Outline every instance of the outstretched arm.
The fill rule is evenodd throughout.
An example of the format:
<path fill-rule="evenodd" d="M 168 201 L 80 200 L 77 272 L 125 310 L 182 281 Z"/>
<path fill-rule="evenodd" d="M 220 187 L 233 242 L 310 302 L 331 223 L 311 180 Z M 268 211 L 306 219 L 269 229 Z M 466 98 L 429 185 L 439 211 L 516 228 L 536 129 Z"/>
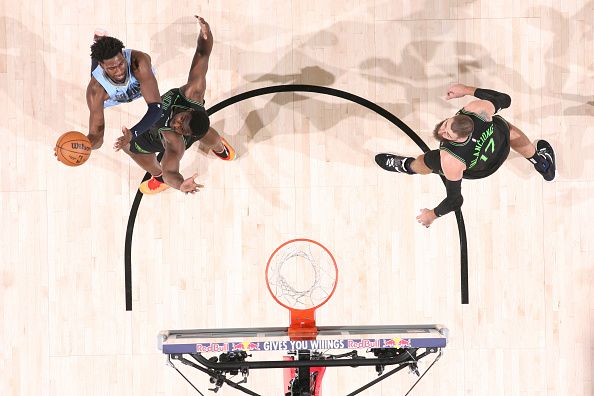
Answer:
<path fill-rule="evenodd" d="M 200 26 L 200 33 L 197 42 L 197 47 L 192 62 L 187 83 L 180 88 L 181 91 L 186 97 L 195 101 L 201 102 L 203 101 L 206 88 L 206 75 L 208 68 L 208 64 L 213 45 L 213 37 L 208 23 L 201 17 L 195 16 L 197 19 Z"/>
<path fill-rule="evenodd" d="M 160 118 L 162 114 L 161 99 L 156 78 L 152 71 L 151 60 L 149 55 L 139 51 L 133 51 L 132 54 L 135 65 L 134 74 L 140 85 L 141 92 L 148 106 L 147 112 L 137 124 L 131 128 L 133 138 L 136 138 L 150 129 Z"/>
<path fill-rule="evenodd" d="M 152 69 L 151 59 L 149 55 L 143 52 L 133 50 L 132 52 L 133 62 L 135 62 L 134 77 L 139 81 L 141 93 L 147 104 L 154 103 L 161 103 L 161 99 L 157 81 Z"/>
<path fill-rule="evenodd" d="M 184 180 L 183 176 L 180 174 L 179 169 L 181 159 L 185 151 L 185 145 L 181 136 L 172 131 L 162 132 L 165 140 L 165 151 L 161 163 L 163 174 L 163 179 L 165 183 L 185 193 L 194 193 L 204 186 L 197 183 L 193 180 L 199 175 L 195 174 L 190 178 Z"/>
<path fill-rule="evenodd" d="M 481 100 L 471 102 L 463 108 L 478 114 L 485 113 L 490 117 L 499 111 L 508 107 L 511 105 L 511 97 L 507 94 L 488 89 L 477 88 L 460 84 L 453 84 L 448 90 L 446 97 L 447 100 L 458 98 L 468 95 L 472 95 Z"/>
<path fill-rule="evenodd" d="M 126 146 L 133 139 L 137 138 L 149 130 L 160 118 L 162 114 L 162 105 L 157 82 L 152 70 L 150 56 L 140 51 L 132 51 L 132 61 L 134 65 L 134 77 L 139 81 L 141 92 L 148 106 L 147 111 L 141 120 L 130 129 L 130 134 L 119 137 L 114 144 L 114 149 L 117 151 Z"/>
<path fill-rule="evenodd" d="M 103 142 L 105 125 L 104 114 L 104 101 L 107 96 L 107 94 L 102 86 L 93 78 L 92 78 L 87 87 L 86 96 L 87 104 L 90 112 L 89 119 L 89 132 L 87 136 L 91 143 L 92 149 L 96 149 L 100 148 Z"/>
<path fill-rule="evenodd" d="M 421 210 L 421 214 L 417 215 L 417 222 L 428 228 L 435 219 L 460 208 L 463 203 L 463 197 L 461 193 L 461 183 L 464 171 L 467 167 L 462 162 L 454 157 L 450 154 L 444 151 L 440 151 L 440 157 L 441 165 L 445 178 L 445 183 L 447 195 L 445 199 L 436 207 L 432 210 L 426 208 Z"/>

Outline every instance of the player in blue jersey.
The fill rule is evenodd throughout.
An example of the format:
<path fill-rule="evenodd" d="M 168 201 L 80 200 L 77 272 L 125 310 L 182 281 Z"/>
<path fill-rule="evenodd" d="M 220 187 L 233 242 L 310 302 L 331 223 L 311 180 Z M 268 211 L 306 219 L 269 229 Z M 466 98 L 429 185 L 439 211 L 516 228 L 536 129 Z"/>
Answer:
<path fill-rule="evenodd" d="M 195 182 L 196 174 L 189 178 L 184 178 L 180 172 L 180 161 L 187 149 L 197 141 L 210 148 L 218 158 L 227 161 L 235 159 L 235 150 L 210 125 L 209 117 L 204 107 L 204 99 L 206 88 L 206 77 L 209 59 L 213 45 L 213 37 L 209 25 L 203 18 L 196 16 L 200 25 L 200 32 L 195 53 L 191 65 L 187 83 L 178 88 L 171 89 L 162 96 L 162 117 L 145 133 L 139 134 L 132 130 L 122 129 L 123 134 L 116 142 L 114 146 L 116 150 L 122 149 L 140 166 L 152 175 L 152 178 L 142 183 L 139 189 L 143 194 L 156 194 L 170 187 L 175 188 L 185 193 L 196 193 L 202 186 Z M 156 153 L 164 153 L 160 164 L 157 160 Z"/>
<path fill-rule="evenodd" d="M 151 66 L 151 59 L 149 55 L 140 51 L 128 49 L 124 49 L 124 44 L 116 38 L 107 36 L 99 36 L 96 31 L 95 41 L 91 46 L 92 69 L 91 74 L 91 79 L 87 87 L 86 94 L 87 103 L 90 111 L 88 137 L 94 150 L 102 146 L 105 128 L 104 113 L 104 108 L 129 102 L 143 96 L 148 106 L 146 114 L 131 130 L 137 134 L 141 134 L 149 129 L 160 117 L 162 113 L 160 95 L 157 82 Z"/>
<path fill-rule="evenodd" d="M 418 222 L 428 228 L 436 218 L 462 207 L 461 182 L 463 178 L 470 179 L 480 179 L 491 175 L 500 167 L 507 158 L 511 148 L 530 161 L 547 182 L 555 178 L 556 168 L 554 151 L 550 144 L 544 140 L 539 140 L 535 146 L 522 131 L 495 113 L 510 106 L 511 98 L 506 94 L 491 90 L 472 87 L 461 84 L 455 84 L 450 87 L 447 93 L 447 100 L 471 95 L 477 98 L 466 105 L 452 117 L 444 120 L 436 125 L 433 136 L 440 141 L 439 150 L 433 150 L 415 158 L 386 153 L 377 154 L 374 161 L 385 170 L 410 174 L 425 174 L 436 173 L 445 177 L 447 196 L 435 209 L 422 209 L 417 218 Z"/>

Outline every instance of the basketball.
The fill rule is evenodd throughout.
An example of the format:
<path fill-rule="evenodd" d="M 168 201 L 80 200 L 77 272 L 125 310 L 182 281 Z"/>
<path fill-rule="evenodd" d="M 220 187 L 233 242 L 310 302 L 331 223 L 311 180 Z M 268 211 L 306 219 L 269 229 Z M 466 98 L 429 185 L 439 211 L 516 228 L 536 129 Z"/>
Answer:
<path fill-rule="evenodd" d="M 77 166 L 81 165 L 87 161 L 91 154 L 91 144 L 88 138 L 83 133 L 75 131 L 70 131 L 61 135 L 56 143 L 55 150 L 58 160 L 68 166 Z"/>

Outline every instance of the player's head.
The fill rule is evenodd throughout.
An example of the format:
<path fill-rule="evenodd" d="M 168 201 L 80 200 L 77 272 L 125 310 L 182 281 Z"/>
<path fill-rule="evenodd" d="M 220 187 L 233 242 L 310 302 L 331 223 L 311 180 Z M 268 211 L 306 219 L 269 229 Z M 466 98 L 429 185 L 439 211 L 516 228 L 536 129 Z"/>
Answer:
<path fill-rule="evenodd" d="M 444 120 L 437 124 L 433 132 L 435 138 L 440 141 L 462 141 L 467 139 L 469 135 L 473 132 L 474 125 L 472 120 L 468 115 L 458 114 L 453 117 Z"/>
<path fill-rule="evenodd" d="M 118 39 L 113 37 L 105 36 L 96 40 L 91 46 L 91 57 L 99 63 L 109 77 L 116 82 L 122 82 L 126 80 L 128 67 L 127 62 L 123 55 L 122 50 L 124 48 L 124 44 Z"/>
<path fill-rule="evenodd" d="M 183 111 L 175 114 L 170 123 L 171 128 L 176 132 L 182 135 L 202 137 L 208 131 L 210 124 L 209 117 L 205 110 L 191 110 L 187 111 Z"/>
<path fill-rule="evenodd" d="M 190 113 L 192 117 L 190 121 L 189 126 L 194 136 L 204 136 L 208 130 L 210 126 L 210 121 L 207 112 L 204 110 L 195 110 Z"/>

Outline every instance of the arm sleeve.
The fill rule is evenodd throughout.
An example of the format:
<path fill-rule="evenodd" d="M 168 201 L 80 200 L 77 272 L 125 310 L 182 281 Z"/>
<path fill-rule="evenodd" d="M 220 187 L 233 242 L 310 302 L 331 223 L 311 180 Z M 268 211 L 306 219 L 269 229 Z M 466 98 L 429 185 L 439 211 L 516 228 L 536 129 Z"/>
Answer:
<path fill-rule="evenodd" d="M 511 98 L 508 94 L 498 92 L 493 90 L 477 88 L 475 91 L 474 96 L 480 99 L 487 100 L 493 104 L 497 112 L 503 109 L 508 108 L 511 104 Z"/>
<path fill-rule="evenodd" d="M 143 118 L 134 126 L 132 127 L 131 132 L 134 140 L 147 131 L 158 121 L 162 114 L 162 107 L 161 103 L 149 103 L 147 111 Z"/>
<path fill-rule="evenodd" d="M 458 209 L 462 206 L 463 202 L 463 197 L 461 193 L 461 184 L 462 180 L 455 181 L 451 181 L 446 179 L 446 187 L 447 197 L 433 210 L 436 216 L 440 217 L 450 212 Z"/>

